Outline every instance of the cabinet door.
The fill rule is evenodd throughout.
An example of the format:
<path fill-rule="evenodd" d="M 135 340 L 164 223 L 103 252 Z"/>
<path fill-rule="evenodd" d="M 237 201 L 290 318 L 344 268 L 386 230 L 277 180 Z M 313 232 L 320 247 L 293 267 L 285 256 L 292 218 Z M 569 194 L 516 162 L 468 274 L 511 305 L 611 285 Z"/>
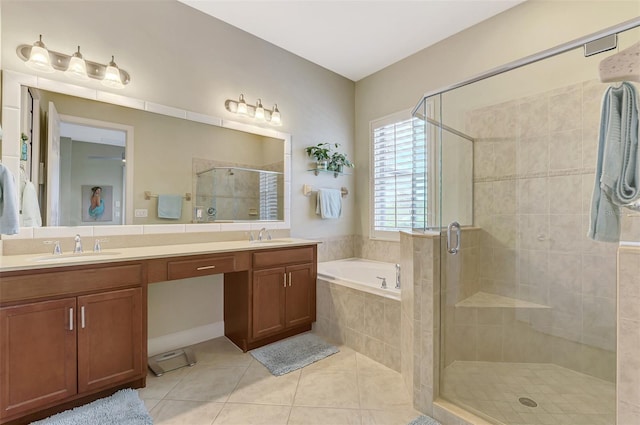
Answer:
<path fill-rule="evenodd" d="M 142 297 L 142 288 L 128 289 L 78 297 L 78 389 L 80 393 L 106 387 L 126 380 L 144 376 L 143 346 L 143 342 Z"/>
<path fill-rule="evenodd" d="M 6 417 L 40 408 L 59 400 L 72 396 L 77 393 L 76 356 L 76 331 L 75 318 L 76 298 L 68 298 L 59 300 L 33 303 L 0 309 L 0 404 L 1 408 L 0 417 Z"/>
<path fill-rule="evenodd" d="M 314 269 L 313 264 L 304 264 L 302 265 L 290 266 L 286 268 L 287 278 L 288 285 L 286 289 L 286 326 L 289 327 L 312 323 L 315 319 L 315 288 Z"/>
<path fill-rule="evenodd" d="M 252 338 L 256 339 L 276 333 L 285 329 L 285 269 L 281 267 L 277 268 L 261 270 L 253 272 L 252 292 Z"/>

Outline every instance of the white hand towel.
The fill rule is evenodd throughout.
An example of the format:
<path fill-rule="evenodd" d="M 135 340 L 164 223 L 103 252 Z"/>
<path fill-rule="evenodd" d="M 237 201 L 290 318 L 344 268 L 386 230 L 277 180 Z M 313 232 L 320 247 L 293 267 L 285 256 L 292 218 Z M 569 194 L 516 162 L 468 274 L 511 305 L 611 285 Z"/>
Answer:
<path fill-rule="evenodd" d="M 10 172 L 4 165 L 0 164 L 0 234 L 4 234 L 9 235 L 19 233 L 19 218 L 18 195 L 14 176 Z"/>
<path fill-rule="evenodd" d="M 158 218 L 175 219 L 180 219 L 182 210 L 182 202 L 183 198 L 182 195 L 158 195 Z"/>
<path fill-rule="evenodd" d="M 319 215 L 324 219 L 338 219 L 341 215 L 342 204 L 341 191 L 336 189 L 318 189 L 317 195 L 316 212 Z"/>
<path fill-rule="evenodd" d="M 41 227 L 42 225 L 41 215 L 35 186 L 32 182 L 28 181 L 25 184 L 22 194 L 22 206 L 20 218 L 20 226 L 25 227 Z"/>

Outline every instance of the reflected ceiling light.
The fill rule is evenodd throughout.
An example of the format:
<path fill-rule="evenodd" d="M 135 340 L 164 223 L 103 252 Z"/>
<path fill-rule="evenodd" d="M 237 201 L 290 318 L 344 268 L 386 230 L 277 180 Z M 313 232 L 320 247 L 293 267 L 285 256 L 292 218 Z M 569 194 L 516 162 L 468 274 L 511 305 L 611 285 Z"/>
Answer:
<path fill-rule="evenodd" d="M 232 113 L 249 117 L 259 121 L 265 121 L 270 124 L 276 126 L 281 126 L 281 116 L 276 104 L 273 109 L 268 109 L 264 108 L 260 99 L 257 101 L 255 106 L 246 103 L 246 102 L 242 93 L 238 100 L 227 99 L 225 102 L 225 108 Z"/>
<path fill-rule="evenodd" d="M 82 80 L 86 81 L 90 78 L 102 81 L 105 86 L 113 88 L 122 88 L 130 82 L 130 75 L 124 70 L 118 68 L 112 58 L 111 62 L 107 65 L 85 60 L 80 52 L 80 47 L 73 55 L 69 55 L 49 50 L 45 47 L 40 34 L 40 39 L 32 45 L 20 45 L 16 50 L 17 54 L 25 63 L 29 68 L 40 72 L 52 73 L 56 71 L 62 71 L 69 77 L 78 80 Z"/>
<path fill-rule="evenodd" d="M 89 80 L 89 76 L 87 75 L 86 64 L 80 51 L 80 46 L 78 46 L 78 50 L 70 59 L 68 67 L 64 74 L 71 78 L 83 81 Z"/>
<path fill-rule="evenodd" d="M 52 65 L 50 57 L 49 52 L 46 47 L 42 41 L 42 35 L 40 35 L 38 40 L 31 46 L 31 50 L 26 61 L 26 66 L 34 70 L 47 73 L 51 73 L 56 72 Z"/>
<path fill-rule="evenodd" d="M 104 85 L 111 88 L 122 89 L 124 86 L 121 79 L 120 70 L 114 61 L 114 55 L 106 68 L 104 77 L 101 82 Z"/>

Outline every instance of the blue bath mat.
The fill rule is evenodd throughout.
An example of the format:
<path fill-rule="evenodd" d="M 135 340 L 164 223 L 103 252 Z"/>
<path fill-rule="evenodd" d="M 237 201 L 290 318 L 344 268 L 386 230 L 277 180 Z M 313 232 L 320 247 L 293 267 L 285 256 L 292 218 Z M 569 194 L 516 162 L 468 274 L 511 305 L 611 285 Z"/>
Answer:
<path fill-rule="evenodd" d="M 147 411 L 143 401 L 140 399 L 137 391 L 130 389 L 124 389 L 115 393 L 111 396 L 97 400 L 88 404 L 74 408 L 33 423 L 30 425 L 112 425 L 116 424 L 121 425 L 153 425 L 153 422 Z"/>
<path fill-rule="evenodd" d="M 261 363 L 274 375 L 279 376 L 301 368 L 338 352 L 338 348 L 332 345 L 327 343 L 315 334 L 307 333 L 296 336 L 270 344 L 266 346 L 252 350 L 250 353 L 255 359 Z"/>
<path fill-rule="evenodd" d="M 408 425 L 442 425 L 441 423 L 430 417 L 425 415 L 421 415 L 410 422 Z"/>

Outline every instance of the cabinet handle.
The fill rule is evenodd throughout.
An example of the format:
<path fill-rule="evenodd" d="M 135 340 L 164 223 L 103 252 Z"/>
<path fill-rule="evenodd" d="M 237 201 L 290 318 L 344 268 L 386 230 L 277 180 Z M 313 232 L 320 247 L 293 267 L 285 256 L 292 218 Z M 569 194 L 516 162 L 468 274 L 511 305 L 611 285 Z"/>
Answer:
<path fill-rule="evenodd" d="M 286 273 L 283 273 L 283 287 L 285 287 L 286 289 L 287 283 L 287 278 Z"/>
<path fill-rule="evenodd" d="M 289 275 L 288 280 L 289 278 L 289 287 L 291 287 L 292 283 L 291 272 L 289 272 L 288 275 Z"/>
<path fill-rule="evenodd" d="M 71 308 L 69 310 L 69 330 L 72 331 L 73 331 L 73 325 L 74 321 L 73 310 L 75 309 Z"/>
<path fill-rule="evenodd" d="M 213 269 L 217 266 L 213 265 L 208 265 L 210 266 L 202 266 L 197 268 L 196 270 L 199 271 L 204 270 Z"/>
<path fill-rule="evenodd" d="M 81 328 L 84 329 L 85 327 L 85 306 L 82 306 L 81 309 Z"/>

